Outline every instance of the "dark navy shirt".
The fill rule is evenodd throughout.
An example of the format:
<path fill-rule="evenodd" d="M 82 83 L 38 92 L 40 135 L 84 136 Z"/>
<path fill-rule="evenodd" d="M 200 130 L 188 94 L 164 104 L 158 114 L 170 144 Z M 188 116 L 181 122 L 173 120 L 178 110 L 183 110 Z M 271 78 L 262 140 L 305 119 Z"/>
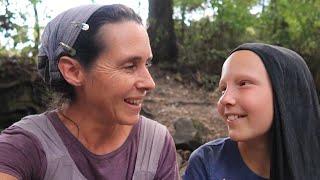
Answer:
<path fill-rule="evenodd" d="M 197 149 L 192 153 L 190 157 L 188 166 L 183 177 L 184 180 L 264 180 L 266 179 L 257 175 L 248 168 L 242 159 L 236 143 L 229 138 L 222 138 L 207 143 L 203 145 Z"/>

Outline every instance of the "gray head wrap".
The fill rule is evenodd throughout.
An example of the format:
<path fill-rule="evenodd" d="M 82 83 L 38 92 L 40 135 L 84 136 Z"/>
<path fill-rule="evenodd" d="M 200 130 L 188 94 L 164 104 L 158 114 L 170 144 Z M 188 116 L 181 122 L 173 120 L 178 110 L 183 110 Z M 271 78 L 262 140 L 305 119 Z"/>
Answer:
<path fill-rule="evenodd" d="M 63 52 L 73 56 L 76 54 L 76 50 L 72 48 L 78 36 L 82 30 L 88 30 L 90 27 L 86 23 L 87 21 L 94 12 L 102 6 L 100 5 L 85 5 L 70 9 L 60 14 L 48 23 L 43 32 L 41 39 L 41 46 L 39 49 L 39 55 L 38 70 L 41 76 L 45 81 L 45 82 L 50 84 L 61 81 L 62 79 L 61 75 L 58 68 L 58 58 Z"/>

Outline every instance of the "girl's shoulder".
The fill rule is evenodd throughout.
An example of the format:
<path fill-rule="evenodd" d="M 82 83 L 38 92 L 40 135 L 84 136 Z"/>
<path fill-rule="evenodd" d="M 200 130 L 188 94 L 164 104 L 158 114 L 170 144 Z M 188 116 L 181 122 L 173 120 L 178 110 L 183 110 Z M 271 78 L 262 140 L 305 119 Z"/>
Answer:
<path fill-rule="evenodd" d="M 202 145 L 194 151 L 196 153 L 200 151 L 200 152 L 202 151 L 208 153 L 215 153 L 217 151 L 222 152 L 220 151 L 226 149 L 224 148 L 229 148 L 234 147 L 231 145 L 233 145 L 237 142 L 232 141 L 229 137 L 224 137 L 226 138 L 219 138 L 206 143 Z"/>
<path fill-rule="evenodd" d="M 227 137 L 228 138 L 220 138 L 209 142 L 204 144 L 198 148 L 194 151 L 193 152 L 190 157 L 190 160 L 202 161 L 202 163 L 209 165 L 213 165 L 222 157 L 224 157 L 224 155 L 231 153 L 237 150 L 236 147 L 235 145 L 234 147 L 235 142 L 231 140 L 231 139 Z"/>
<path fill-rule="evenodd" d="M 212 147 L 222 146 L 226 143 L 229 143 L 234 142 L 228 137 L 224 137 L 226 138 L 219 138 L 209 142 L 206 143 L 202 146 L 214 146 Z"/>
<path fill-rule="evenodd" d="M 194 179 L 218 179 L 216 178 L 220 173 L 221 169 L 227 169 L 229 160 L 225 160 L 226 157 L 234 156 L 229 154 L 234 152 L 238 149 L 233 150 L 237 146 L 234 146 L 234 141 L 230 140 L 230 138 L 220 138 L 209 142 L 201 146 L 194 151 L 192 153 L 189 160 L 188 166 L 185 173 L 184 178 L 185 180 Z M 229 159 L 232 161 L 234 160 Z"/>

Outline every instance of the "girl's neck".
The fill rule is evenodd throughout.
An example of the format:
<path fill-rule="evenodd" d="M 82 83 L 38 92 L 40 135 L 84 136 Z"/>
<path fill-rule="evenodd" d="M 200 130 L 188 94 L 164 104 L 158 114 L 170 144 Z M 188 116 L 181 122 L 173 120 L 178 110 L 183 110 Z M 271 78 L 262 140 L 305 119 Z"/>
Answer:
<path fill-rule="evenodd" d="M 271 142 L 269 135 L 262 135 L 264 136 L 247 141 L 245 141 L 237 142 L 239 150 L 239 151 L 244 162 L 251 171 L 260 176 L 266 178 L 270 178 L 270 166 L 271 146 Z"/>

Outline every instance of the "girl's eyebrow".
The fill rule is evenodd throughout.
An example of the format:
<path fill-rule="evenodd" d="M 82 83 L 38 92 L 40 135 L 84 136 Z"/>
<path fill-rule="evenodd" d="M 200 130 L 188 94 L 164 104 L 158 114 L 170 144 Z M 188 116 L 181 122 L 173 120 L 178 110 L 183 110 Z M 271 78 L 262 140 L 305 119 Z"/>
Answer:
<path fill-rule="evenodd" d="M 258 81 L 258 77 L 253 75 L 250 73 L 238 73 L 234 75 L 234 77 L 235 75 L 234 80 L 238 81 L 239 79 L 243 80 L 247 80 Z M 218 85 L 220 86 L 224 84 L 225 79 L 223 78 L 221 78 Z"/>
<path fill-rule="evenodd" d="M 258 77 L 253 75 L 252 75 L 249 73 L 245 74 L 238 74 L 236 77 L 236 79 L 255 79 Z"/>

